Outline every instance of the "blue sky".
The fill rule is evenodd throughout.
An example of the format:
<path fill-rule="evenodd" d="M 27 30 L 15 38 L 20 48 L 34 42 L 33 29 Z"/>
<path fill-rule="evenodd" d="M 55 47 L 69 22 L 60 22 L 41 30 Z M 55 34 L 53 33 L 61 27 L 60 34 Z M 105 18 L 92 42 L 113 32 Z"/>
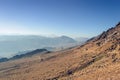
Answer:
<path fill-rule="evenodd" d="M 54 35 L 58 36 L 62 35 L 66 35 L 72 37 L 92 37 L 97 35 L 111 27 L 113 27 L 120 19 L 120 4 L 119 6 L 120 0 L 0 0 L 0 35 L 14 35 L 18 34 L 27 35 L 33 34 L 31 35 L 46 35 L 44 36 Z"/>

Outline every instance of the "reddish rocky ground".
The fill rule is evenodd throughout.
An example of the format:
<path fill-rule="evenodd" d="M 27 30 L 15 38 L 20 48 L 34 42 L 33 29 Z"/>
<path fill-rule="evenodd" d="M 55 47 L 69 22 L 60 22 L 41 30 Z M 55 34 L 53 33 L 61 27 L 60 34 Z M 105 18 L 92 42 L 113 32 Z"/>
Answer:
<path fill-rule="evenodd" d="M 119 24 L 115 27 L 110 29 L 98 36 L 90 40 L 83 45 L 71 49 L 67 49 L 62 51 L 55 52 L 47 54 L 37 55 L 31 56 L 33 57 L 24 58 L 17 60 L 10 61 L 2 63 L 0 63 L 0 80 L 120 80 L 120 24 Z"/>

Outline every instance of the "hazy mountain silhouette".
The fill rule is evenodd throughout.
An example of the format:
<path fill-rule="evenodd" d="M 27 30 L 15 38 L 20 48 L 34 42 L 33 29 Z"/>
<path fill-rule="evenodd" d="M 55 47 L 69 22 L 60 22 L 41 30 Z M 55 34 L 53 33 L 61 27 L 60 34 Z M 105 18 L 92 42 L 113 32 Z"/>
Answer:
<path fill-rule="evenodd" d="M 21 54 L 17 54 L 12 57 L 8 58 L 0 58 L 0 62 L 5 62 L 10 60 L 14 60 L 23 58 L 30 57 L 36 54 L 38 54 L 49 53 L 51 52 L 46 49 L 35 49 L 37 50 L 30 51 L 25 53 L 25 52 Z"/>
<path fill-rule="evenodd" d="M 16 35 L 16 36 L 14 35 L 12 36 L 0 36 L 0 53 L 4 54 L 8 54 L 8 55 L 17 53 L 19 52 L 32 50 L 42 48 L 47 48 L 51 50 L 52 50 L 57 47 L 66 46 L 71 46 L 76 44 L 76 41 L 73 39 L 69 37 L 65 36 L 51 38 L 51 37 L 35 36 L 30 36 Z"/>
<path fill-rule="evenodd" d="M 18 54 L 8 59 L 11 60 L 20 59 L 21 58 L 30 57 L 36 54 L 46 53 L 50 53 L 51 52 L 46 49 L 38 49 L 31 51 L 24 54 L 19 54 L 18 56 Z"/>

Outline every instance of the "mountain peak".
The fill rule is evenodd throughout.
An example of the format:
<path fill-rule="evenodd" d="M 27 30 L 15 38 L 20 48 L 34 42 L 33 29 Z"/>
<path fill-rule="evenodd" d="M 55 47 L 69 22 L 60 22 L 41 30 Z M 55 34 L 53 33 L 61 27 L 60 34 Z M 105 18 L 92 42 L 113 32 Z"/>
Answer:
<path fill-rule="evenodd" d="M 69 37 L 64 35 L 62 36 L 60 37 L 62 38 L 71 38 Z"/>
<path fill-rule="evenodd" d="M 120 21 L 116 26 L 111 28 L 106 31 L 105 31 L 101 34 L 93 39 L 91 40 L 93 41 L 97 41 L 95 40 L 102 41 L 106 41 L 104 42 L 111 40 L 115 40 L 120 38 Z"/>
<path fill-rule="evenodd" d="M 115 26 L 119 26 L 120 28 L 120 22 L 117 22 L 119 23 Z"/>

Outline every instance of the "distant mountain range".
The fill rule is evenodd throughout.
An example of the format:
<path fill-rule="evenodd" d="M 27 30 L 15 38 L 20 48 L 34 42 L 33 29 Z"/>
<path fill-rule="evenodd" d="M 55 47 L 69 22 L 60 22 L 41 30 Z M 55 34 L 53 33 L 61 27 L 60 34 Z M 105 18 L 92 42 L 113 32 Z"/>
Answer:
<path fill-rule="evenodd" d="M 11 54 L 20 53 L 22 52 L 23 53 L 27 51 L 31 51 L 31 50 L 44 48 L 49 50 L 53 50 L 57 48 L 69 47 L 74 46 L 78 44 L 78 43 L 79 42 L 74 39 L 66 36 L 54 37 L 55 38 L 41 36 L 27 35 L 13 35 L 9 36 L 11 35 L 7 36 L 6 35 L 4 36 L 0 36 L 0 56 L 10 56 Z M 85 41 L 85 40 L 80 39 L 82 40 L 80 41 L 81 43 Z"/>
<path fill-rule="evenodd" d="M 5 58 L 4 56 L 4 58 L 0 58 L 0 62 L 5 62 L 11 60 L 22 59 L 20 58 L 30 57 L 36 54 L 49 53 L 51 52 L 46 49 L 37 49 L 29 52 L 27 52 L 23 54 L 17 54 L 14 56 L 9 58 Z"/>

